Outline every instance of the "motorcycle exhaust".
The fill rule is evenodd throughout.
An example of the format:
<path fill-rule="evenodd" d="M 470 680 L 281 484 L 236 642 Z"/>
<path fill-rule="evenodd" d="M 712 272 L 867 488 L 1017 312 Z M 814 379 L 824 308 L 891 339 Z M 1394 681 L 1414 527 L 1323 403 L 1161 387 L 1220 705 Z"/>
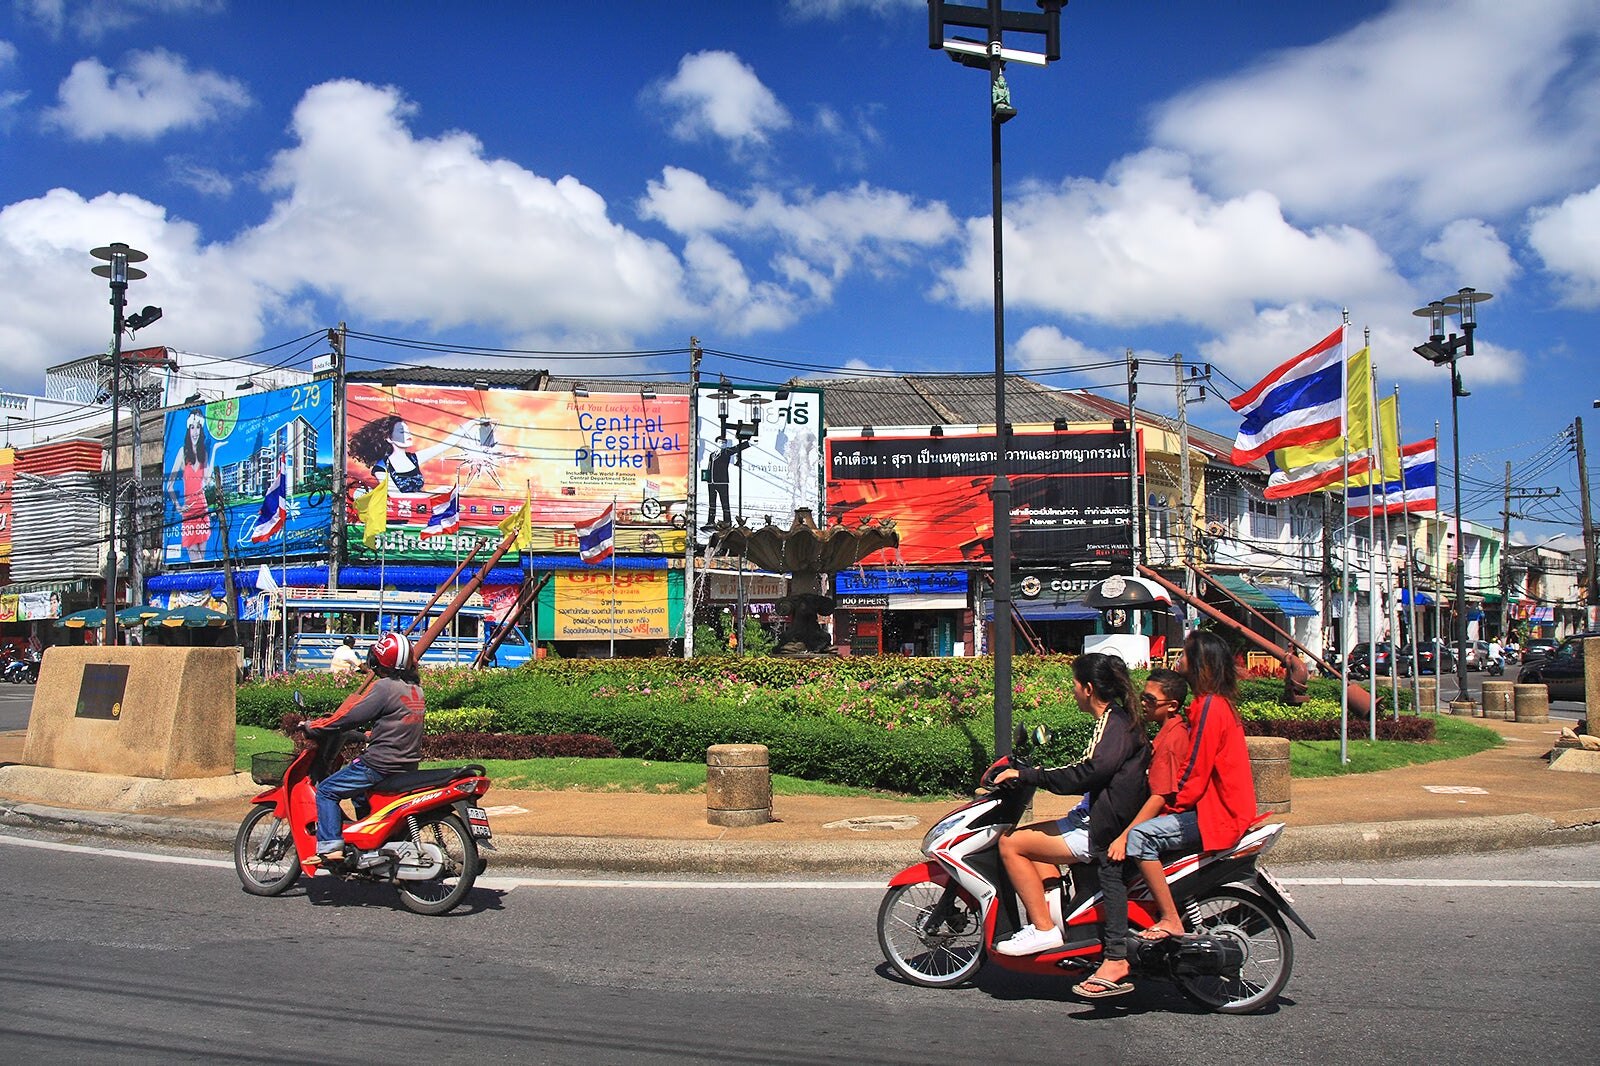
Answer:
<path fill-rule="evenodd" d="M 1224 976 L 1238 973 L 1245 961 L 1245 951 L 1236 941 L 1209 936 L 1187 936 L 1178 939 L 1169 963 L 1171 970 L 1174 974 L 1201 976 Z"/>

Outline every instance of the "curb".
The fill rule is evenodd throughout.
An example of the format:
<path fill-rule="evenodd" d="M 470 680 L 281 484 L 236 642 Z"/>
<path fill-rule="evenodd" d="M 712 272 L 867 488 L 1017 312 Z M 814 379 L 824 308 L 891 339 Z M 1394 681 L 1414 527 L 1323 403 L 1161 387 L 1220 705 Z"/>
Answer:
<path fill-rule="evenodd" d="M 922 858 L 916 844 L 909 841 L 805 841 L 765 843 L 605 837 L 508 836 L 497 836 L 490 866 L 512 864 L 541 869 L 605 873 L 886 875 Z M 1600 808 L 1541 815 L 1531 814 L 1289 827 L 1271 854 L 1275 865 L 1319 862 L 1384 860 L 1600 842 Z M 0 824 L 119 840 L 230 851 L 237 828 L 233 823 L 149 815 L 94 812 L 23 803 L 0 807 Z"/>

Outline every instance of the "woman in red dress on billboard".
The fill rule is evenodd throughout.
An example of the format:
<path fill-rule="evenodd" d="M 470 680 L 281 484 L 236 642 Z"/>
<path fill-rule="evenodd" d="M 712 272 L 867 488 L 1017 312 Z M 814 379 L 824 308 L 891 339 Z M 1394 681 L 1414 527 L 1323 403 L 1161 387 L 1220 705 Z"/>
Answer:
<path fill-rule="evenodd" d="M 198 408 L 188 413 L 182 451 L 175 457 L 168 479 L 168 495 L 180 517 L 180 542 L 190 561 L 199 561 L 205 559 L 205 548 L 212 534 L 212 521 L 206 497 L 206 486 L 212 475 L 212 450 L 202 411 Z"/>

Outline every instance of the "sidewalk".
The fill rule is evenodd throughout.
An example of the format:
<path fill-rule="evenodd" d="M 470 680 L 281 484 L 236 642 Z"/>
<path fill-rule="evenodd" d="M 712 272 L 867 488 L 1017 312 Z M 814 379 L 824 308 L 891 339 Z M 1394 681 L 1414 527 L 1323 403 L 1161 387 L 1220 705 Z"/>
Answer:
<path fill-rule="evenodd" d="M 773 823 L 738 829 L 711 826 L 705 819 L 704 796 L 521 791 L 495 788 L 485 798 L 495 833 L 495 863 L 549 869 L 652 873 L 784 873 L 885 875 L 919 858 L 918 845 L 925 831 L 956 805 L 953 800 L 909 801 L 867 797 L 775 797 Z M 1276 863 L 1389 858 L 1600 840 L 1600 774 L 1552 772 L 1541 757 L 1552 745 L 1561 726 L 1478 720 L 1505 736 L 1506 746 L 1466 758 L 1351 777 L 1296 780 L 1292 787 L 1292 811 L 1280 818 L 1290 827 L 1271 858 Z M 237 798 L 124 812 L 96 810 L 71 795 L 0 797 L 0 823 L 226 849 L 249 804 L 247 778 Z M 25 733 L 0 734 L 0 765 L 21 761 Z M 1063 815 L 1072 801 L 1040 792 L 1035 817 Z"/>

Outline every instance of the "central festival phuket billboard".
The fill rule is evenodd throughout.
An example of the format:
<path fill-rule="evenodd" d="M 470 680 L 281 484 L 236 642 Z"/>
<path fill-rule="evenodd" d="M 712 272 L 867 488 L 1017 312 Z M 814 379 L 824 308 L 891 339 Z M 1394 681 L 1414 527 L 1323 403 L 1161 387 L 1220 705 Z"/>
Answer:
<path fill-rule="evenodd" d="M 645 392 L 579 394 L 514 389 L 351 383 L 346 388 L 346 481 L 352 498 L 376 486 L 384 472 L 389 476 L 388 531 L 380 541 L 385 557 L 442 560 L 460 556 L 478 535 L 499 539 L 498 525 L 531 498 L 535 551 L 577 551 L 575 524 L 592 520 L 615 502 L 618 549 L 648 552 L 682 552 L 688 477 L 688 396 Z M 459 493 L 459 532 L 421 539 L 432 505 L 445 503 L 453 489 Z M 378 551 L 362 544 L 363 527 L 352 518 L 346 530 L 346 550 L 351 558 L 374 559 Z"/>
<path fill-rule="evenodd" d="M 827 437 L 827 510 L 832 519 L 850 527 L 869 520 L 893 519 L 900 536 L 899 556 L 909 565 L 992 563 L 993 519 L 992 487 L 996 454 L 994 434 L 890 436 Z M 1012 553 L 1018 561 L 1059 565 L 1126 563 L 1131 556 L 1132 519 L 1129 435 L 1125 431 L 1013 431 L 1008 458 L 1012 495 Z M 867 561 L 886 561 L 889 553 L 879 552 Z"/>
<path fill-rule="evenodd" d="M 314 381 L 288 388 L 250 392 L 169 412 L 164 422 L 163 553 L 167 564 L 212 563 L 326 552 L 331 548 L 333 449 L 333 384 L 329 381 Z M 282 531 L 258 542 L 252 538 L 264 497 L 274 486 L 281 468 L 287 492 L 287 517 Z"/>

